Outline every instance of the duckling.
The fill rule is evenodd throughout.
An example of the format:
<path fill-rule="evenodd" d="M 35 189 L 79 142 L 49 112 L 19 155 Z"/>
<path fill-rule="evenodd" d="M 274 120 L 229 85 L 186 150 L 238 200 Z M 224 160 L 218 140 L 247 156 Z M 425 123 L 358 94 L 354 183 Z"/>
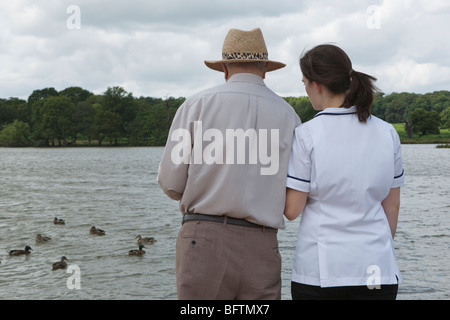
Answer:
<path fill-rule="evenodd" d="M 28 246 L 26 246 L 24 250 L 11 250 L 9 251 L 9 255 L 13 256 L 22 255 L 27 255 L 31 253 L 30 250 L 32 250 L 32 248 Z"/>
<path fill-rule="evenodd" d="M 46 242 L 51 240 L 51 237 L 42 236 L 41 234 L 37 234 L 35 240 L 37 242 Z"/>
<path fill-rule="evenodd" d="M 140 256 L 145 254 L 145 250 L 143 250 L 141 249 L 145 247 L 145 246 L 141 244 L 139 246 L 139 250 L 131 250 L 127 253 L 130 255 L 136 255 Z"/>
<path fill-rule="evenodd" d="M 139 235 L 135 238 L 138 239 L 137 242 L 139 244 L 147 243 L 145 244 L 151 244 L 157 241 L 157 240 L 152 237 L 141 237 L 141 235 Z"/>
<path fill-rule="evenodd" d="M 65 224 L 65 221 L 63 219 L 59 219 L 56 217 L 55 217 L 53 222 L 54 224 L 63 225 Z"/>
<path fill-rule="evenodd" d="M 90 229 L 90 233 L 93 234 L 100 235 L 98 236 L 104 235 L 107 233 L 104 230 L 97 228 L 94 226 L 93 225 Z"/>
<path fill-rule="evenodd" d="M 69 260 L 64 256 L 62 256 L 60 262 L 53 263 L 52 266 L 52 270 L 62 269 L 66 269 L 67 267 L 67 263 L 65 262 Z"/>

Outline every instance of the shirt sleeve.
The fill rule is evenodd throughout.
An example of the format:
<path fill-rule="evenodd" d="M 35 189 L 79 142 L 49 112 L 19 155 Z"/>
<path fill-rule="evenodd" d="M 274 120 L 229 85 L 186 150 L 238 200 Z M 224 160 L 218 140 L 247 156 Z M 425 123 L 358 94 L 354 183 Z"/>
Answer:
<path fill-rule="evenodd" d="M 394 174 L 393 181 L 391 186 L 392 190 L 393 188 L 397 188 L 403 186 L 405 182 L 405 171 L 404 171 L 402 159 L 401 144 L 398 134 L 395 130 L 396 129 L 392 128 L 392 133 L 394 144 Z"/>
<path fill-rule="evenodd" d="M 311 176 L 311 162 L 310 153 L 307 146 L 305 142 L 305 137 L 300 129 L 303 126 L 299 126 L 295 131 L 293 139 L 292 148 L 289 161 L 287 181 L 287 187 L 299 191 L 308 193 L 310 192 Z"/>
<path fill-rule="evenodd" d="M 157 180 L 165 194 L 175 200 L 180 200 L 182 197 L 186 186 L 192 149 L 192 144 L 191 137 L 192 129 L 190 124 L 186 102 L 176 111 L 168 136 L 162 159 L 159 166 Z"/>

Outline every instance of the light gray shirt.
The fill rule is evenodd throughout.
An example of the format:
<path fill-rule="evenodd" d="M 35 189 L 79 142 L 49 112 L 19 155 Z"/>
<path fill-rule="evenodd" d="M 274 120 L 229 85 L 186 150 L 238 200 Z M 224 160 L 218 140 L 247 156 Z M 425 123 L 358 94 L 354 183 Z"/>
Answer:
<path fill-rule="evenodd" d="M 260 225 L 276 228 L 284 228 L 283 210 L 285 203 L 285 197 L 287 170 L 294 131 L 301 121 L 291 106 L 267 87 L 262 78 L 255 74 L 234 74 L 225 84 L 208 89 L 187 99 L 177 112 L 171 127 L 158 174 L 158 181 L 165 193 L 175 200 L 180 200 L 180 210 L 182 214 L 195 213 L 214 215 L 224 215 L 247 220 Z"/>

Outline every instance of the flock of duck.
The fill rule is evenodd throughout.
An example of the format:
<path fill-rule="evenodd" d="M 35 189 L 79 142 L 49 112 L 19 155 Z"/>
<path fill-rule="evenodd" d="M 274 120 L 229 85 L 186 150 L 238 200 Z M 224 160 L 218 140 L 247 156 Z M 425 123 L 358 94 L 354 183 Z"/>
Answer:
<path fill-rule="evenodd" d="M 154 244 L 157 240 L 152 237 L 142 237 L 139 235 L 134 239 L 137 239 L 138 249 L 128 251 L 128 255 L 141 256 L 147 252 L 143 248 L 145 247 L 144 244 Z M 10 250 L 8 254 L 11 256 L 29 255 L 33 249 L 28 245 L 22 250 L 16 249 Z M 56 262 L 52 264 L 52 270 L 65 269 L 67 268 L 67 264 L 68 258 L 62 256 L 60 261 Z M 107 233 L 103 230 L 93 226 L 89 229 L 90 234 L 101 236 L 105 235 Z M 51 241 L 52 237 L 42 236 L 41 234 L 37 234 L 34 240 L 38 243 Z M 56 216 L 52 222 L 56 225 L 64 225 L 65 221 L 62 219 L 58 219 Z"/>

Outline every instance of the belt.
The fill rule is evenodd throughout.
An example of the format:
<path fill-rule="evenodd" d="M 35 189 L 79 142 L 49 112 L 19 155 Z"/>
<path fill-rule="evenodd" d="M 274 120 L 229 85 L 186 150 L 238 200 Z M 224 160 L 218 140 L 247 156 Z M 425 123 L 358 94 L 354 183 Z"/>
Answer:
<path fill-rule="evenodd" d="M 191 221 L 207 221 L 211 222 L 224 223 L 234 225 L 259 228 L 273 230 L 277 230 L 273 228 L 260 225 L 250 222 L 244 219 L 241 219 L 224 216 L 209 215 L 201 214 L 185 214 L 183 217 L 182 223 L 188 222 Z"/>

